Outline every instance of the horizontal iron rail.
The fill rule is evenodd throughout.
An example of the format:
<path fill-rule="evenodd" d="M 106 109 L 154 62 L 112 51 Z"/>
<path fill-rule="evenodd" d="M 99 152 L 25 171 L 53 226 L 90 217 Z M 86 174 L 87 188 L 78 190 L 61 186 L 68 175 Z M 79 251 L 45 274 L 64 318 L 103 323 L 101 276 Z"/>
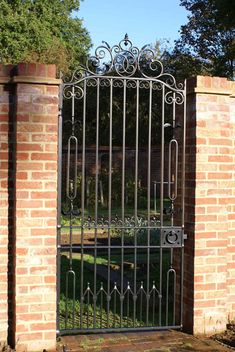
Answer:
<path fill-rule="evenodd" d="M 65 246 L 67 245 L 61 245 L 57 247 L 60 248 L 61 251 L 67 251 L 71 248 L 77 250 L 75 249 L 79 249 L 80 250 L 81 248 L 86 249 L 109 249 L 107 248 L 114 249 L 123 249 L 121 248 L 130 249 L 135 249 L 133 248 L 142 249 L 146 249 L 150 248 L 153 249 L 168 248 L 166 249 L 173 248 L 179 248 L 183 247 L 183 243 L 182 245 L 175 245 L 174 243 L 174 245 L 166 247 L 162 246 L 151 245 L 147 246 L 138 246 L 133 245 L 113 246 L 112 245 L 108 246 L 102 246 L 104 245 L 96 246 L 92 245 L 88 246 L 84 245 L 78 246 L 80 245 L 69 246 L 71 245 Z"/>
<path fill-rule="evenodd" d="M 62 87 L 71 86 L 75 85 L 81 82 L 89 80 L 89 79 L 94 80 L 99 80 L 97 79 L 104 80 L 114 80 L 125 81 L 123 80 L 130 81 L 145 81 L 149 83 L 150 82 L 154 83 L 155 82 L 160 84 L 168 88 L 172 91 L 182 93 L 184 97 L 185 95 L 185 89 L 176 88 L 159 79 L 151 77 L 149 78 L 141 77 L 137 77 L 125 76 L 127 77 L 118 76 L 106 75 L 108 76 L 96 75 L 90 75 L 92 76 L 87 76 L 77 80 L 70 82 L 66 82 L 62 83 Z"/>
<path fill-rule="evenodd" d="M 182 325 L 173 325 L 169 326 L 164 326 L 148 327 L 144 327 L 116 328 L 109 328 L 83 329 L 68 329 L 57 331 L 57 335 L 61 336 L 66 335 L 90 333 L 92 334 L 99 333 L 124 332 L 145 331 L 155 331 L 174 330 L 180 330 L 183 328 Z"/>
<path fill-rule="evenodd" d="M 72 227 L 72 229 L 84 229 L 89 230 L 98 229 L 102 230 L 107 229 L 122 229 L 126 230 L 135 229 L 141 230 L 142 229 L 158 230 L 165 229 L 182 229 L 182 227 L 170 227 L 172 226 L 166 227 L 147 226 L 108 226 L 104 225 L 96 226 L 77 226 L 79 225 L 71 226 L 70 228 L 69 224 L 68 226 L 61 226 L 61 229 L 69 229 Z"/>

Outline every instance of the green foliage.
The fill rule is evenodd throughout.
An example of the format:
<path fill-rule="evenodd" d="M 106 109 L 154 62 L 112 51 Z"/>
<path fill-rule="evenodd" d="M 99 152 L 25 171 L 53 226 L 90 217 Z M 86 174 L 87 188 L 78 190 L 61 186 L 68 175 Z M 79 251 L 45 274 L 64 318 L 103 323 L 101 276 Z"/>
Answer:
<path fill-rule="evenodd" d="M 181 37 L 175 44 L 175 47 L 171 54 L 166 55 L 166 59 L 168 59 L 168 63 L 178 75 L 187 77 L 196 74 L 202 74 L 224 76 L 230 78 L 234 78 L 235 51 L 235 0 L 226 1 L 220 0 L 181 0 L 181 6 L 184 6 L 190 13 L 187 24 L 182 26 L 180 31 Z"/>
<path fill-rule="evenodd" d="M 80 0 L 52 0 L 48 1 L 42 0 L 0 0 L 0 29 L 1 33 L 0 40 L 1 63 L 6 63 L 31 62 L 52 63 L 57 64 L 57 68 L 65 72 L 74 67 L 83 60 L 90 47 L 90 38 L 88 33 L 82 25 L 82 20 L 71 15 L 73 11 L 79 11 Z"/>

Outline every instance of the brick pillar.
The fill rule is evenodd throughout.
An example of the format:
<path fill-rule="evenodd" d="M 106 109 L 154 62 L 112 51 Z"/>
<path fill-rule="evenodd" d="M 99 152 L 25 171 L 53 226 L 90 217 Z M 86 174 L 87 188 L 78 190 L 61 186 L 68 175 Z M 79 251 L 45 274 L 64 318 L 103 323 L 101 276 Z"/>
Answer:
<path fill-rule="evenodd" d="M 8 153 L 12 154 L 12 162 L 8 166 L 8 194 L 10 214 L 8 214 L 8 233 L 10 264 L 8 272 L 10 276 L 8 287 L 9 317 L 8 316 L 9 330 L 8 339 L 11 345 L 16 346 L 17 351 L 28 350 L 26 351 L 54 350 L 56 341 L 56 224 L 57 182 L 57 146 L 58 92 L 59 80 L 55 79 L 55 65 L 27 64 L 19 64 L 11 70 L 11 76 L 8 80 L 13 92 L 13 106 L 9 114 L 9 118 L 12 122 L 11 140 Z M 5 120 L 3 114 L 3 130 Z"/>
<path fill-rule="evenodd" d="M 224 78 L 199 76 L 188 81 L 188 110 L 186 160 L 186 222 L 185 226 L 188 239 L 185 244 L 186 253 L 185 257 L 186 265 L 184 298 L 185 306 L 184 314 L 185 318 L 185 327 L 197 334 L 211 334 L 225 329 L 227 321 L 235 317 L 235 184 L 235 82 L 231 82 Z"/>

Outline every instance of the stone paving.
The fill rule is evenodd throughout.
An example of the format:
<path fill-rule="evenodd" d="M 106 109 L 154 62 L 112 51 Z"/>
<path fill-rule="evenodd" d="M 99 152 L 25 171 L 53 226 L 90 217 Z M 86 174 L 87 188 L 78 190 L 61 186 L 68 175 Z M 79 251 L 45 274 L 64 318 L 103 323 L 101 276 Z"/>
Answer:
<path fill-rule="evenodd" d="M 198 338 L 181 332 L 173 331 L 164 331 L 158 332 L 133 332 L 90 335 L 81 335 L 61 337 L 58 343 L 58 352 L 187 352 L 191 351 L 200 352 L 231 352 L 231 349 L 226 347 L 211 339 L 207 338 Z"/>

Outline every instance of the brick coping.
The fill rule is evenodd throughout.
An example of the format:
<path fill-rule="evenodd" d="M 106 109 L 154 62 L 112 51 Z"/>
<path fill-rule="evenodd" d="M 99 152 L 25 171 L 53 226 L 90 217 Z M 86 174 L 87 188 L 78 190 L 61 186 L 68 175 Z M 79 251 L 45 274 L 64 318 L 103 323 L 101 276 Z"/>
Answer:
<path fill-rule="evenodd" d="M 6 77 L 0 77 L 0 84 L 17 83 L 36 84 L 58 85 L 59 85 L 63 82 L 62 81 L 61 79 L 42 77 L 32 76 L 18 76 L 10 77 L 4 76 Z"/>

